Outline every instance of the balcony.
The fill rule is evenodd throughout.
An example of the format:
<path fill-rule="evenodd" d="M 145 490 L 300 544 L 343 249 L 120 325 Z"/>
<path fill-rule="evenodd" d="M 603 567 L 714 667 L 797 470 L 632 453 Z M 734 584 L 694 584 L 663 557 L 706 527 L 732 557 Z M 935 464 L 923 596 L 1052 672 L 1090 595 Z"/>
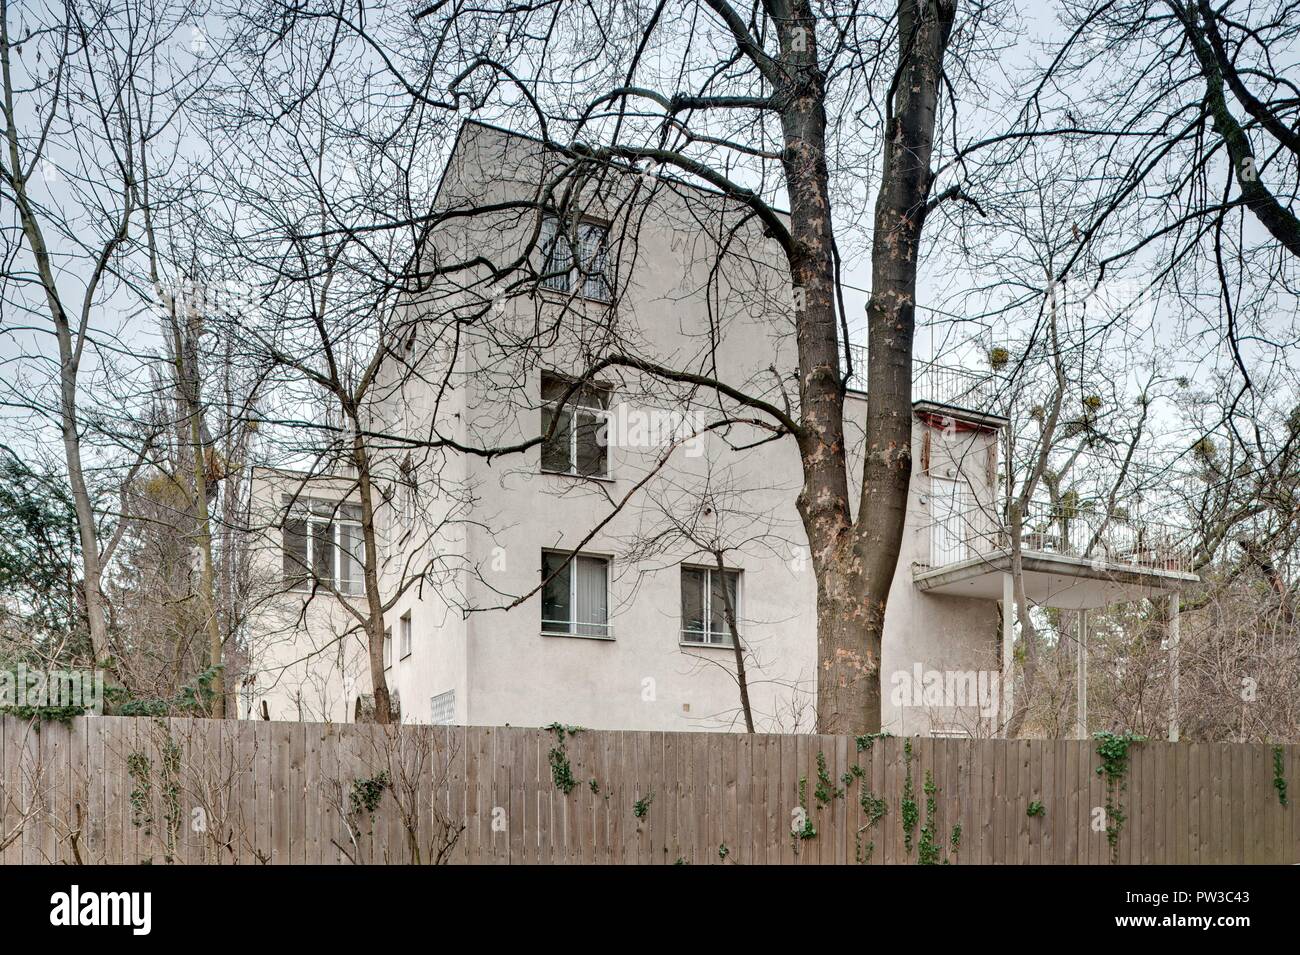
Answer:
<path fill-rule="evenodd" d="M 918 360 L 913 362 L 913 400 L 990 415 L 1005 416 L 1009 402 L 1009 382 L 1005 377 L 991 370 L 979 371 Z M 847 383 L 848 390 L 866 393 L 866 347 L 849 345 L 853 368 Z"/>
<path fill-rule="evenodd" d="M 1118 514 L 1107 516 L 1096 510 L 1070 510 L 1034 502 L 1022 519 L 1021 552 L 1027 598 L 1037 604 L 1072 609 L 1098 608 L 1109 603 L 1176 592 L 1186 583 L 1196 581 L 1185 531 L 1174 526 Z M 1011 527 L 1000 509 L 978 504 L 969 493 L 945 500 L 933 494 L 926 501 L 932 517 L 926 528 L 925 561 L 915 563 L 915 584 L 924 592 L 991 599 L 1003 598 L 1003 575 L 1011 571 Z"/>

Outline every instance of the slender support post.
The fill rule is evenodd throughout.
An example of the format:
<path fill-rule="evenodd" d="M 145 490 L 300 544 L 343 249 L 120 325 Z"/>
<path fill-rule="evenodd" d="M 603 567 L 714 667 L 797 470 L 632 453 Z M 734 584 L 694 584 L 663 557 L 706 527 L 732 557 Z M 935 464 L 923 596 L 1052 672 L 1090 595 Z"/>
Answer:
<path fill-rule="evenodd" d="M 1180 629 L 1179 623 L 1180 609 L 1180 595 L 1176 592 L 1170 595 L 1170 613 L 1168 643 L 1170 678 L 1170 708 L 1168 737 L 1171 742 L 1177 742 L 1180 737 L 1179 694 L 1180 690 L 1179 657 Z"/>
<path fill-rule="evenodd" d="M 1082 608 L 1078 614 L 1078 627 L 1076 653 L 1076 676 L 1077 680 L 1076 715 L 1076 737 L 1080 739 L 1088 739 L 1087 691 L 1088 683 L 1087 669 L 1088 665 L 1088 611 Z"/>
<path fill-rule="evenodd" d="M 1001 681 L 1002 705 L 1002 726 L 1001 735 L 1005 735 L 1012 719 L 1013 711 L 1014 651 L 1014 596 L 1013 576 L 1009 573 L 1002 573 L 1003 588 L 1002 609 L 1002 677 Z"/>

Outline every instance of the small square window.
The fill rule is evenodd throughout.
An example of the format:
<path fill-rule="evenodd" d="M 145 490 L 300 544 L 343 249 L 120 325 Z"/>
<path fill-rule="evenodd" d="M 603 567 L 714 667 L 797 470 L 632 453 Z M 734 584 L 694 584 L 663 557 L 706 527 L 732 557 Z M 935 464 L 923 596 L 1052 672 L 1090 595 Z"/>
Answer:
<path fill-rule="evenodd" d="M 542 287 L 557 291 L 573 292 L 585 298 L 608 303 L 612 298 L 608 269 L 608 253 L 609 231 L 607 226 L 589 221 L 564 221 L 553 215 L 546 215 L 543 220 L 540 239 L 542 254 Z"/>
<path fill-rule="evenodd" d="M 544 438 L 541 451 L 541 469 L 548 472 L 588 477 L 609 477 L 607 424 L 610 388 L 600 385 L 584 385 L 568 394 L 573 382 L 558 375 L 543 373 L 541 392 L 542 403 L 541 433 Z"/>
<path fill-rule="evenodd" d="M 334 501 L 285 498 L 290 512 L 283 525 L 282 542 L 283 579 L 288 589 L 309 590 L 315 583 L 345 595 L 359 595 L 364 593 L 364 546 L 359 507 Z"/>

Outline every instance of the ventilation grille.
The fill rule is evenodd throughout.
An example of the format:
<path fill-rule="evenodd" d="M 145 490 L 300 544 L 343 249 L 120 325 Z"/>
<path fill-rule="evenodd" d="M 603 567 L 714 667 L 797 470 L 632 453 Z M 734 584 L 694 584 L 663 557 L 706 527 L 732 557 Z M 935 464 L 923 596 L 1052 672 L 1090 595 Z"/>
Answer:
<path fill-rule="evenodd" d="M 432 696 L 431 701 L 431 724 L 436 725 L 450 725 L 454 723 L 455 715 L 455 693 L 454 689 Z"/>

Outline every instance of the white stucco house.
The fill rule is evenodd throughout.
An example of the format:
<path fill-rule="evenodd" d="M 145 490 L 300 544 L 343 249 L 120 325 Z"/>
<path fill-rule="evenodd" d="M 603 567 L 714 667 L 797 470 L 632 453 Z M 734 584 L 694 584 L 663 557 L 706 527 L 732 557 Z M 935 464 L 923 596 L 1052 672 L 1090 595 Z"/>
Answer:
<path fill-rule="evenodd" d="M 536 139 L 468 122 L 453 148 L 422 260 L 427 275 L 390 324 L 388 350 L 373 398 L 379 482 L 384 597 L 400 593 L 387 615 L 386 675 L 406 721 L 682 730 L 743 728 L 727 605 L 733 606 L 758 730 L 811 730 L 816 689 L 815 582 L 795 504 L 802 476 L 796 448 L 708 389 L 610 365 L 576 388 L 573 381 L 604 356 L 622 354 L 712 378 L 777 404 L 793 399 L 796 361 L 790 289 L 777 248 L 756 220 L 717 194 L 639 169 L 594 178 Z M 1011 663 L 1010 542 L 1001 517 L 1006 419 L 998 414 L 996 379 L 987 371 L 930 367 L 917 368 L 912 479 L 902 551 L 889 602 L 883 653 L 885 728 L 896 733 L 997 734 L 1009 704 L 999 676 Z M 245 712 L 281 719 L 351 719 L 370 686 L 360 634 L 328 601 L 358 601 L 354 484 L 343 470 L 325 479 L 269 474 L 256 495 L 267 509 L 266 567 L 287 582 L 276 601 L 276 637 L 251 657 Z M 1027 597 L 1039 605 L 1084 608 L 1141 596 L 1173 595 L 1190 578 L 1174 549 L 1131 522 L 1038 515 L 1025 530 L 1024 575 Z M 322 608 L 305 610 L 304 566 L 333 581 Z M 846 410 L 850 434 L 861 434 L 867 402 L 851 381 Z M 861 464 L 849 447 L 855 480 Z"/>

